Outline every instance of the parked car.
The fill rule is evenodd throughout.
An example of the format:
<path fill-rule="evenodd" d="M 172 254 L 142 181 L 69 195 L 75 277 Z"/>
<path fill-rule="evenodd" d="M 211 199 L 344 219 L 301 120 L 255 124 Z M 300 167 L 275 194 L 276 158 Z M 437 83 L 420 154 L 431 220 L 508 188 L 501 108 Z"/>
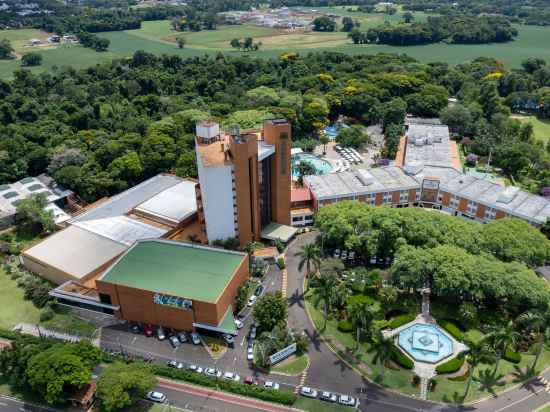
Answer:
<path fill-rule="evenodd" d="M 257 299 L 257 296 L 256 295 L 252 295 L 252 297 L 251 295 L 248 301 L 248 305 L 249 307 L 253 306 Z"/>
<path fill-rule="evenodd" d="M 132 324 L 130 327 L 130 331 L 135 334 L 139 334 L 141 333 L 141 329 L 139 325 L 137 324 Z"/>
<path fill-rule="evenodd" d="M 243 328 L 244 324 L 241 320 L 237 319 L 235 319 L 234 322 L 237 329 L 239 329 Z"/>
<path fill-rule="evenodd" d="M 271 381 L 266 381 L 264 384 L 264 386 L 266 389 L 279 390 L 280 386 L 279 383 Z"/>
<path fill-rule="evenodd" d="M 259 284 L 255 290 L 254 295 L 258 297 L 260 297 L 263 292 L 265 289 L 265 288 L 261 283 L 260 286 Z"/>
<path fill-rule="evenodd" d="M 204 372 L 207 376 L 212 377 L 218 378 L 222 376 L 222 372 L 214 368 L 207 368 Z"/>
<path fill-rule="evenodd" d="M 233 347 L 234 343 L 234 336 L 233 336 L 229 334 L 224 334 L 223 337 L 224 341 L 230 346 Z"/>
<path fill-rule="evenodd" d="M 334 403 L 338 401 L 338 397 L 336 394 L 326 391 L 322 391 L 319 397 L 321 400 Z"/>
<path fill-rule="evenodd" d="M 300 391 L 300 395 L 310 398 L 317 398 L 318 394 L 317 390 L 313 389 L 309 387 L 301 387 Z"/>
<path fill-rule="evenodd" d="M 348 395 L 340 395 L 338 401 L 341 405 L 349 406 L 353 407 L 357 407 L 359 406 L 359 402 L 358 399 L 355 398 Z"/>
<path fill-rule="evenodd" d="M 246 352 L 246 359 L 250 361 L 253 361 L 254 359 L 254 349 L 252 348 L 248 348 Z"/>
<path fill-rule="evenodd" d="M 164 403 L 166 400 L 166 395 L 160 392 L 155 391 L 151 391 L 146 394 L 146 399 L 147 399 L 153 402 L 160 403 Z"/>
<path fill-rule="evenodd" d="M 179 362 L 175 360 L 172 360 L 167 362 L 167 366 L 172 368 L 179 369 L 183 369 L 184 366 L 183 363 Z"/>
<path fill-rule="evenodd" d="M 171 345 L 174 349 L 178 348 L 181 344 L 181 343 L 177 337 L 175 336 L 170 336 L 169 339 L 168 339 Z"/>
<path fill-rule="evenodd" d="M 231 372 L 226 372 L 223 374 L 223 378 L 227 380 L 232 380 L 230 381 L 238 382 L 240 381 L 240 377 L 238 374 Z"/>
<path fill-rule="evenodd" d="M 205 370 L 201 367 L 196 365 L 190 365 L 188 369 L 194 372 L 199 373 L 203 373 L 204 371 Z"/>
<path fill-rule="evenodd" d="M 200 336 L 196 333 L 194 332 L 192 333 L 191 334 L 191 338 L 192 342 L 194 345 L 198 345 L 201 344 Z"/>
<path fill-rule="evenodd" d="M 157 330 L 157 338 L 162 341 L 166 339 L 166 335 L 164 330 L 160 325 Z"/>
<path fill-rule="evenodd" d="M 253 325 L 250 329 L 249 337 L 252 341 L 253 340 L 256 338 L 256 329 Z"/>
<path fill-rule="evenodd" d="M 143 328 L 145 336 L 149 337 L 153 336 L 153 330 L 151 325 L 149 324 L 144 324 Z"/>
<path fill-rule="evenodd" d="M 338 258 L 340 257 L 340 253 L 341 253 L 340 249 L 335 249 L 333 256 L 334 258 Z"/>
<path fill-rule="evenodd" d="M 188 342 L 189 339 L 187 333 L 184 331 L 180 331 L 182 332 L 177 333 L 177 337 L 178 339 L 181 343 L 185 343 Z"/>
<path fill-rule="evenodd" d="M 249 376 L 245 378 L 244 383 L 250 385 L 257 385 L 257 386 L 261 385 L 261 380 L 252 376 Z"/>

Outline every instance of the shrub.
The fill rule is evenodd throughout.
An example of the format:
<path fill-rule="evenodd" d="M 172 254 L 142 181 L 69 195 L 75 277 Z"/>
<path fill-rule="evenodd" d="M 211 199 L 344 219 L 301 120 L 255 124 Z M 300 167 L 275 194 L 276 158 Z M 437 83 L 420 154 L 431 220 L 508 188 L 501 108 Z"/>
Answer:
<path fill-rule="evenodd" d="M 353 328 L 353 326 L 351 322 L 347 320 L 342 320 L 340 321 L 339 321 L 337 326 L 338 330 L 344 333 L 347 333 L 352 332 Z"/>
<path fill-rule="evenodd" d="M 49 307 L 48 307 L 43 311 L 41 312 L 40 317 L 40 322 L 45 322 L 51 320 L 55 315 L 54 310 Z"/>
<path fill-rule="evenodd" d="M 296 395 L 292 392 L 283 390 L 277 391 L 264 388 L 260 386 L 248 385 L 240 383 L 212 378 L 208 376 L 185 370 L 178 370 L 163 366 L 154 366 L 153 369 L 155 374 L 169 378 L 180 380 L 237 394 L 263 400 L 269 402 L 273 402 L 285 405 L 292 405 L 296 400 Z"/>
<path fill-rule="evenodd" d="M 388 326 L 391 329 L 395 329 L 410 322 L 414 320 L 416 316 L 414 314 L 408 313 L 406 314 L 400 315 L 395 317 L 389 321 Z"/>
<path fill-rule="evenodd" d="M 462 376 L 451 377 L 447 378 L 448 380 L 457 382 L 461 382 L 465 381 L 469 378 L 470 370 L 468 369 L 465 374 L 461 375 Z"/>
<path fill-rule="evenodd" d="M 393 346 L 392 349 L 392 360 L 398 364 L 400 366 L 406 369 L 412 370 L 414 366 L 414 362 L 410 359 L 400 351 L 397 347 Z"/>
<path fill-rule="evenodd" d="M 477 307 L 471 302 L 465 302 L 460 305 L 459 310 L 459 314 L 461 322 L 466 325 L 474 325 L 478 317 Z"/>
<path fill-rule="evenodd" d="M 411 382 L 414 387 L 418 387 L 420 385 L 421 379 L 418 375 L 414 374 Z"/>
<path fill-rule="evenodd" d="M 512 363 L 513 363 L 517 364 L 521 362 L 521 354 L 517 352 L 512 351 L 511 349 L 507 349 L 504 354 L 503 356 L 503 360 L 504 359 Z"/>
<path fill-rule="evenodd" d="M 465 356 L 459 356 L 457 357 L 452 359 L 446 362 L 441 364 L 436 367 L 436 372 L 439 374 L 444 374 L 453 373 L 459 370 L 463 365 L 465 360 Z"/>
<path fill-rule="evenodd" d="M 280 269 L 285 269 L 286 265 L 284 257 L 280 256 L 277 260 L 277 263 Z"/>
<path fill-rule="evenodd" d="M 437 320 L 438 325 L 440 326 L 446 331 L 450 334 L 456 339 L 460 341 L 463 341 L 464 337 L 464 335 L 462 331 L 453 323 L 449 321 L 444 319 L 439 319 L 441 320 Z"/>

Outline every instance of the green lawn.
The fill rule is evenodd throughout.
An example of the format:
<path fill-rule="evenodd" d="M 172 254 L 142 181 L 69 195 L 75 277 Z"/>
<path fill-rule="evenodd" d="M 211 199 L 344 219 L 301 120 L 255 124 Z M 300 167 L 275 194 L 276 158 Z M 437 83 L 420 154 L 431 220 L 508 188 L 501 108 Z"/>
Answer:
<path fill-rule="evenodd" d="M 30 301 L 24 300 L 23 295 L 23 290 L 17 286 L 16 282 L 10 279 L 0 266 L 0 302 L 2 302 L 2 307 L 0 310 L 0 327 L 5 328 L 11 328 L 21 322 L 38 323 L 40 315 L 40 310 L 35 307 Z"/>
<path fill-rule="evenodd" d="M 550 412 L 550 403 L 540 409 L 537 409 L 536 412 Z"/>
<path fill-rule="evenodd" d="M 351 408 L 343 405 L 333 404 L 317 400 L 310 399 L 302 397 L 299 397 L 292 407 L 305 411 L 314 412 L 349 412 L 355 410 Z"/>
<path fill-rule="evenodd" d="M 523 123 L 529 123 L 533 125 L 534 137 L 539 140 L 546 144 L 550 139 L 550 121 L 546 120 L 539 119 L 534 116 L 512 116 L 516 119 Z"/>
<path fill-rule="evenodd" d="M 270 368 L 270 371 L 284 373 L 288 374 L 295 375 L 302 373 L 307 366 L 308 362 L 308 355 L 302 355 L 302 356 L 290 358 L 281 362 L 275 366 Z"/>
<path fill-rule="evenodd" d="M 522 353 L 522 359 L 518 366 L 504 360 L 500 360 L 496 382 L 492 377 L 494 364 L 480 366 L 476 369 L 471 389 L 466 401 L 472 401 L 489 395 L 495 392 L 499 392 L 526 379 L 525 370 L 533 363 L 534 355 Z M 369 345 L 363 343 L 355 354 L 364 363 L 372 369 L 372 373 L 367 374 L 370 378 L 387 387 L 409 394 L 418 395 L 419 389 L 411 385 L 412 372 L 403 369 L 395 370 L 386 368 L 384 381 L 380 381 L 381 366 L 373 363 L 373 355 L 368 353 Z M 466 381 L 452 381 L 444 377 L 437 377 L 437 386 L 434 392 L 429 393 L 429 399 L 436 401 L 453 402 L 457 401 L 461 402 L 466 385 Z M 352 364 L 357 363 L 349 357 L 356 347 L 355 339 L 351 333 L 341 333 L 336 326 L 336 321 L 328 320 L 326 331 L 321 334 L 341 346 L 345 347 L 348 353 L 339 353 Z M 324 322 L 322 313 L 306 300 L 306 306 L 317 329 L 321 328 Z M 538 363 L 537 372 L 550 364 L 550 351 L 545 349 Z M 471 330 L 466 334 L 470 338 L 475 340 L 483 336 L 479 330 Z"/>
<path fill-rule="evenodd" d="M 169 20 L 160 21 L 144 22 L 141 29 L 116 32 L 99 33 L 101 37 L 108 38 L 111 42 L 109 51 L 100 53 L 77 45 L 62 45 L 55 48 L 39 49 L 43 56 L 43 62 L 41 66 L 30 68 L 32 72 L 50 71 L 57 67 L 70 65 L 76 68 L 84 68 L 116 58 L 131 56 L 137 50 L 144 50 L 158 55 L 165 54 L 173 54 L 185 57 L 216 53 L 222 51 L 230 55 L 245 55 L 262 58 L 276 58 L 284 52 L 335 51 L 351 54 L 404 53 L 423 62 L 443 61 L 453 65 L 482 56 L 490 56 L 502 60 L 507 67 L 517 68 L 524 59 L 533 55 L 550 61 L 550 48 L 546 47 L 547 40 L 550 36 L 550 27 L 518 26 L 519 35 L 516 41 L 499 44 L 467 45 L 451 45 L 443 43 L 403 47 L 383 45 L 352 45 L 344 32 L 324 33 L 283 32 L 270 28 L 247 25 L 237 26 L 220 26 L 217 30 L 209 31 L 177 33 L 171 29 Z M 350 12 L 343 8 L 327 8 L 327 11 L 353 16 L 360 21 L 362 30 L 381 24 L 386 20 L 396 22 L 402 19 L 401 13 L 389 16 L 378 13 L 369 14 Z M 263 43 L 260 51 L 247 53 L 232 50 L 229 43 L 232 38 L 250 36 Z M 20 48 L 29 38 L 40 37 L 40 30 L 25 30 L 0 31 L 12 39 L 15 45 Z M 2 60 L 0 64 L 0 78 L 13 78 L 13 70 L 20 68 L 20 60 Z M 184 49 L 178 49 L 174 41 L 180 34 L 186 38 L 187 44 Z M 428 15 L 420 13 L 415 13 L 417 21 L 425 19 Z"/>

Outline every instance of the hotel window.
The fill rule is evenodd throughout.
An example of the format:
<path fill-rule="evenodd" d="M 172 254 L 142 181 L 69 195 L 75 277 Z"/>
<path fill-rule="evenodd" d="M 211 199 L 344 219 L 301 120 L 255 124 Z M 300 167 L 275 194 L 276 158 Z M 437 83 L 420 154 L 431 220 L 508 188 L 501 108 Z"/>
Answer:
<path fill-rule="evenodd" d="M 390 203 L 392 199 L 392 196 L 390 192 L 384 192 L 383 195 L 383 202 L 386 203 Z"/>
<path fill-rule="evenodd" d="M 450 207 L 457 209 L 459 204 L 460 199 L 459 196 L 455 195 L 452 195 L 450 201 Z"/>
<path fill-rule="evenodd" d="M 496 217 L 496 209 L 494 208 L 487 208 L 485 211 L 485 218 L 488 219 L 495 219 Z"/>
<path fill-rule="evenodd" d="M 369 204 L 374 205 L 375 203 L 375 194 L 373 193 L 370 193 L 366 194 L 366 202 Z"/>
<path fill-rule="evenodd" d="M 408 195 L 408 190 L 401 190 L 400 193 L 400 203 L 408 202 L 409 194 Z"/>
<path fill-rule="evenodd" d="M 470 214 L 475 214 L 477 209 L 477 203 L 472 201 L 468 201 L 467 208 L 467 212 Z"/>

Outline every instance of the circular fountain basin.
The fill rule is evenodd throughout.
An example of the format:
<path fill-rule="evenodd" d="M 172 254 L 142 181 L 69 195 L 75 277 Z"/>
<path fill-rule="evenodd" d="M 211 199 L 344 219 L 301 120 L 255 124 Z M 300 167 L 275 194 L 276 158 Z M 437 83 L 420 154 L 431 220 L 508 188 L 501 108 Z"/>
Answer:
<path fill-rule="evenodd" d="M 402 330 L 398 336 L 398 343 L 399 347 L 415 360 L 428 363 L 437 363 L 450 356 L 454 353 L 453 340 L 436 325 L 423 323 L 416 323 Z"/>

